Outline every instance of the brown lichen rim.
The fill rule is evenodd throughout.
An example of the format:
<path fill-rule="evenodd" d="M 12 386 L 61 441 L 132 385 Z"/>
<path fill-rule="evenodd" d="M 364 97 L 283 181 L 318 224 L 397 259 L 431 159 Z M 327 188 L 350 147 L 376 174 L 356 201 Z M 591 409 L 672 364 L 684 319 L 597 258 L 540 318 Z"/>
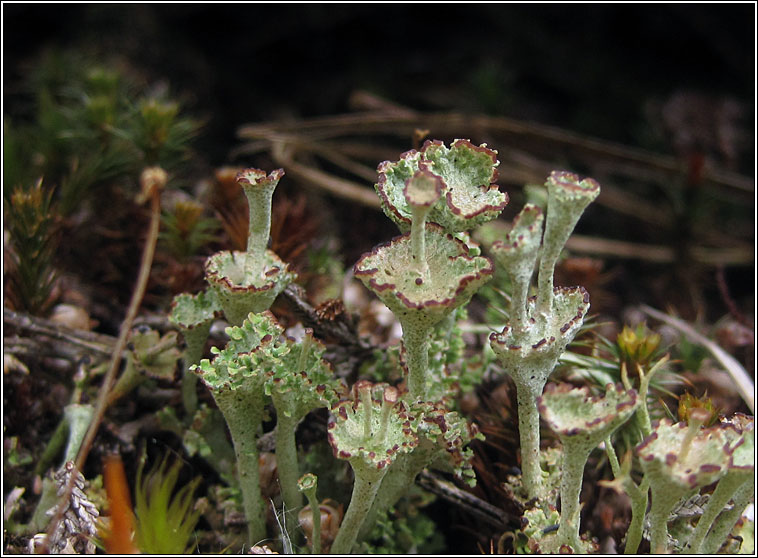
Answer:
<path fill-rule="evenodd" d="M 610 423 L 626 408 L 633 407 L 637 404 L 637 393 L 635 389 L 625 390 L 621 383 L 614 384 L 609 383 L 605 386 L 606 394 L 592 396 L 588 386 L 576 387 L 568 383 L 549 383 L 545 388 L 543 394 L 537 400 L 539 412 L 559 436 L 575 436 L 581 433 L 590 432 L 596 429 L 595 427 Z M 616 404 L 616 414 L 612 414 L 601 417 L 597 417 L 589 421 L 584 421 L 585 430 L 577 426 L 570 428 L 558 428 L 554 420 L 545 416 L 545 413 L 552 414 L 545 403 L 545 397 L 572 392 L 582 393 L 584 401 L 593 405 L 607 398 L 614 389 L 620 400 L 625 394 L 628 398 Z"/>
<path fill-rule="evenodd" d="M 401 214 L 399 210 L 390 200 L 386 192 L 387 178 L 387 171 L 396 165 L 399 161 L 420 156 L 419 167 L 424 163 L 426 151 L 431 147 L 445 147 L 444 142 L 437 140 L 426 140 L 420 150 L 410 150 L 403 153 L 397 162 L 384 161 L 378 165 L 377 170 L 379 177 L 375 187 L 377 192 L 382 200 L 382 205 L 388 209 L 400 221 L 406 224 L 411 223 L 411 219 Z M 428 171 L 440 178 L 444 187 L 446 205 L 455 216 L 468 220 L 486 213 L 501 212 L 506 207 L 510 200 L 507 192 L 501 192 L 505 198 L 498 204 L 485 204 L 475 211 L 468 213 L 454 203 L 451 190 L 442 177 L 432 171 Z M 499 163 L 497 156 L 497 151 L 489 148 L 484 144 L 477 146 L 467 139 L 455 139 L 448 150 L 458 149 L 464 147 L 476 152 L 484 153 L 492 160 L 492 167 L 488 183 L 478 186 L 485 190 L 499 190 L 499 186 L 495 183 L 499 175 L 496 167 Z"/>
<path fill-rule="evenodd" d="M 740 412 L 736 412 L 729 417 L 720 417 L 720 424 L 730 425 L 737 429 L 738 431 L 743 432 L 750 430 L 754 430 L 754 417 Z"/>
<path fill-rule="evenodd" d="M 537 220 L 544 212 L 537 205 L 528 204 L 514 217 L 511 230 L 507 233 L 505 241 L 497 240 L 492 243 L 490 250 L 496 253 L 501 252 L 507 253 L 519 248 L 522 244 L 525 232 L 534 233 L 539 225 L 541 228 L 542 222 Z M 522 218 L 529 217 L 531 221 L 528 225 L 522 227 L 523 232 L 517 235 L 515 239 L 512 238 L 512 233 L 517 230 L 521 223 Z"/>
<path fill-rule="evenodd" d="M 464 147 L 476 152 L 484 153 L 489 156 L 492 162 L 492 169 L 488 180 L 489 184 L 482 184 L 477 186 L 485 190 L 499 190 L 499 186 L 495 183 L 499 175 L 496 167 L 500 164 L 497 158 L 497 151 L 489 148 L 484 144 L 477 146 L 472 143 L 469 139 L 456 139 L 451 144 L 449 150 Z M 501 192 L 504 196 L 504 201 L 496 205 L 490 204 L 486 204 L 474 212 L 468 213 L 464 213 L 463 209 L 456 206 L 452 197 L 452 191 L 448 190 L 445 196 L 447 205 L 453 214 L 464 219 L 472 219 L 482 214 L 490 212 L 501 212 L 506 207 L 510 200 L 507 192 Z M 423 145 L 421 149 L 422 158 L 424 157 L 428 148 L 432 146 L 440 146 L 444 147 L 444 144 L 438 140 L 433 141 L 427 140 Z"/>
<path fill-rule="evenodd" d="M 546 186 L 550 184 L 554 185 L 570 194 L 579 194 L 583 196 L 592 195 L 593 197 L 600 193 L 600 185 L 595 179 L 588 177 L 581 180 L 577 174 L 571 172 L 553 170 L 546 181 Z"/>
<path fill-rule="evenodd" d="M 745 443 L 745 438 L 743 437 L 734 445 L 725 450 L 730 452 L 729 460 L 727 464 L 727 468 L 730 473 L 736 473 L 741 475 L 746 474 L 753 475 L 755 471 L 755 464 L 741 465 L 734 464 L 734 454 L 738 447 Z"/>
<path fill-rule="evenodd" d="M 408 204 L 412 206 L 421 207 L 430 207 L 435 204 L 447 188 L 447 186 L 442 177 L 429 170 L 427 162 L 419 161 L 419 169 L 409 178 L 405 181 L 405 185 L 403 189 L 403 194 Z M 411 186 L 412 183 L 418 176 L 423 176 L 433 181 L 434 185 L 434 192 L 427 201 L 423 202 L 413 199 L 416 197 Z"/>
<path fill-rule="evenodd" d="M 294 276 L 294 272 L 289 270 L 289 264 L 280 259 L 272 250 L 266 250 L 266 254 L 276 263 L 282 265 L 277 265 L 266 268 L 264 275 L 268 278 L 275 278 L 260 287 L 238 285 L 234 283 L 226 276 L 222 276 L 218 270 L 210 268 L 216 263 L 216 259 L 221 257 L 226 254 L 238 254 L 243 255 L 247 253 L 243 251 L 231 251 L 227 250 L 213 254 L 206 260 L 205 267 L 205 275 L 208 282 L 213 285 L 219 286 L 229 292 L 236 293 L 252 293 L 262 292 L 273 289 L 277 286 L 278 282 L 275 277 L 281 274 L 290 274 Z"/>
<path fill-rule="evenodd" d="M 464 219 L 472 219 L 485 213 L 494 212 L 500 213 L 508 204 L 510 200 L 507 192 L 501 192 L 505 198 L 502 203 L 495 205 L 489 204 L 485 204 L 475 211 L 470 213 L 466 213 L 454 204 L 452 196 L 452 192 L 449 188 L 445 195 L 446 204 L 453 214 Z M 490 184 L 487 190 L 499 190 L 498 184 Z"/>
<path fill-rule="evenodd" d="M 265 188 L 274 182 L 274 184 L 278 183 L 285 174 L 284 168 L 279 168 L 272 171 L 267 176 L 265 171 L 261 169 L 250 167 L 252 168 L 246 168 L 238 172 L 235 179 L 237 183 L 244 187 L 246 185 L 257 187 Z M 256 175 L 251 177 L 250 175 Z"/>
<path fill-rule="evenodd" d="M 730 455 L 728 466 L 729 471 L 739 474 L 749 473 L 750 475 L 754 474 L 755 468 L 754 463 L 751 465 L 735 465 L 734 458 L 736 452 L 739 447 L 746 443 L 747 436 L 752 435 L 754 438 L 754 417 L 740 412 L 736 412 L 729 417 L 721 417 L 719 424 L 726 429 L 733 430 L 735 433 L 736 442 L 729 447 Z"/>
<path fill-rule="evenodd" d="M 418 419 L 415 427 L 417 431 L 423 424 L 434 425 L 439 429 L 439 433 L 431 432 L 421 433 L 428 439 L 432 439 L 426 434 L 431 434 L 437 442 L 441 444 L 455 466 L 462 464 L 466 458 L 464 454 L 464 445 L 473 440 L 479 432 L 478 425 L 469 422 L 459 415 L 463 424 L 464 432 L 457 430 L 457 436 L 449 438 L 445 434 L 453 428 L 449 423 L 448 417 L 451 413 L 446 409 L 443 401 L 425 402 L 420 401 L 414 404 L 412 409 Z"/>
<path fill-rule="evenodd" d="M 458 285 L 452 296 L 439 301 L 434 299 L 416 303 L 412 302 L 400 291 L 396 290 L 396 296 L 407 308 L 417 310 L 437 306 L 448 306 L 457 299 L 469 283 L 487 275 L 492 275 L 494 271 L 494 265 L 491 259 L 485 256 L 470 256 L 464 252 L 468 252 L 468 247 L 464 242 L 448 233 L 445 236 L 457 244 L 460 254 L 451 258 L 460 258 L 470 261 L 480 258 L 486 260 L 488 267 L 473 273 L 462 276 L 459 280 Z M 370 251 L 362 255 L 353 267 L 355 277 L 370 277 L 379 272 L 378 268 L 361 269 L 360 267 L 363 261 L 373 256 L 378 256 L 380 251 L 389 248 L 405 239 L 409 242 L 410 234 L 395 236 L 391 241 L 376 246 Z M 390 289 L 397 289 L 396 283 L 380 283 L 372 277 L 368 282 L 369 288 L 377 293 Z M 426 223 L 426 229 L 435 229 L 444 233 L 444 228 L 435 223 Z"/>
<path fill-rule="evenodd" d="M 385 457 L 377 460 L 378 454 L 373 450 L 367 450 L 363 445 L 350 451 L 343 449 L 339 449 L 334 431 L 337 426 L 337 421 L 344 422 L 349 419 L 348 408 L 351 414 L 355 414 L 358 402 L 351 399 L 344 399 L 332 406 L 327 425 L 328 436 L 328 442 L 332 450 L 334 457 L 338 459 L 349 460 L 356 458 L 362 459 L 364 463 L 371 464 L 379 469 L 389 466 L 395 459 L 394 455 L 404 448 L 406 452 L 417 446 L 419 442 L 418 437 L 409 429 L 403 428 L 403 435 L 406 439 L 400 444 L 394 443 L 390 446 L 383 448 Z M 408 410 L 403 400 L 399 400 L 390 408 L 397 413 L 398 417 L 407 422 L 408 416 Z M 378 402 L 372 396 L 372 403 Z"/>
<path fill-rule="evenodd" d="M 420 153 L 416 150 L 410 150 L 401 154 L 399 160 L 394 162 L 390 161 L 382 161 L 377 167 L 377 171 L 379 175 L 375 188 L 382 201 L 382 206 L 389 209 L 394 216 L 402 223 L 411 224 L 411 219 L 401 214 L 397 207 L 392 202 L 386 192 L 387 178 L 387 173 L 389 169 L 393 168 L 402 160 L 413 158 Z"/>
<path fill-rule="evenodd" d="M 497 158 L 498 152 L 490 148 L 485 143 L 477 146 L 470 141 L 470 139 L 455 139 L 451 144 L 449 150 L 460 147 L 466 147 L 473 151 L 484 153 L 492 159 L 492 169 L 489 180 L 490 183 L 496 182 L 499 176 L 498 174 L 497 167 L 500 163 Z M 444 147 L 444 142 L 437 140 L 426 140 L 420 150 L 423 157 L 429 148 L 433 146 L 438 147 Z"/>
<path fill-rule="evenodd" d="M 554 294 L 560 294 L 569 296 L 574 293 L 582 293 L 582 305 L 577 308 L 577 313 L 560 327 L 559 330 L 563 335 L 570 329 L 583 319 L 589 309 L 589 292 L 582 286 L 577 286 L 573 287 L 554 287 Z M 512 345 L 508 345 L 508 336 L 513 332 L 512 328 L 507 324 L 501 332 L 492 332 L 489 336 L 490 342 L 495 343 L 504 349 L 515 351 L 521 349 L 521 346 Z M 556 340 L 552 336 L 550 340 L 544 339 L 539 340 L 536 348 L 533 344 L 532 349 L 546 348 Z M 536 304 L 536 296 L 529 297 L 528 302 Z M 534 324 L 534 319 L 530 317 L 530 322 Z"/>
<path fill-rule="evenodd" d="M 663 418 L 652 423 L 654 431 L 636 446 L 635 450 L 640 459 L 647 462 L 651 462 L 657 458 L 661 459 L 661 456 L 649 448 L 659 437 L 657 429 L 661 426 L 668 427 L 675 427 L 683 430 L 688 428 L 687 423 L 683 421 L 675 424 L 667 418 Z M 727 440 L 722 449 L 728 458 L 727 464 L 723 466 L 715 464 L 702 464 L 698 466 L 698 471 L 702 473 L 711 473 L 723 470 L 729 471 L 729 467 L 735 447 L 730 448 Z M 677 478 L 685 482 L 689 488 L 693 488 L 697 486 L 697 473 L 688 474 L 692 469 L 688 469 L 681 474 L 676 475 Z M 703 428 L 698 432 L 698 436 L 702 440 L 703 436 L 708 437 L 723 429 L 723 425 L 719 424 L 707 428 Z M 661 461 L 671 468 L 678 461 L 678 454 L 673 452 L 666 452 Z"/>

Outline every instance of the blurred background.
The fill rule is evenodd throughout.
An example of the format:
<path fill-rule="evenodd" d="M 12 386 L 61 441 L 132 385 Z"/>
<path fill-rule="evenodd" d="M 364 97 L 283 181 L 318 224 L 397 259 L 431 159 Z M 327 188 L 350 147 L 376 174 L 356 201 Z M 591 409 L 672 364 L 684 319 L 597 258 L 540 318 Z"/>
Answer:
<path fill-rule="evenodd" d="M 186 101 L 188 109 L 209 119 L 198 145 L 213 164 L 222 162 L 235 141 L 235 129 L 241 124 L 286 116 L 304 117 L 345 112 L 352 92 L 366 90 L 402 105 L 425 111 L 454 110 L 508 116 L 555 125 L 610 140 L 661 150 L 671 150 L 659 135 L 661 125 L 660 108 L 676 94 L 697 94 L 703 102 L 719 103 L 728 100 L 738 104 L 745 129 L 752 130 L 754 103 L 754 6 L 750 4 L 636 4 L 629 5 L 407 4 L 397 5 L 247 4 L 4 4 L 4 88 L 6 114 L 23 114 L 19 86 L 27 69 L 44 50 L 76 47 L 133 66 L 153 81 L 164 80 Z M 750 156 L 735 164 L 745 172 L 753 172 Z"/>
<path fill-rule="evenodd" d="M 138 251 L 141 211 L 118 201 L 133 196 L 138 166 L 157 162 L 173 173 L 172 185 L 198 205 L 188 217 L 173 213 L 165 226 L 189 236 L 187 218 L 198 231 L 194 241 L 175 240 L 170 258 L 184 262 L 151 300 L 159 307 L 169 294 L 203 287 L 201 272 L 188 270 L 214 249 L 242 245 L 247 224 L 233 170 L 241 166 L 287 169 L 272 242 L 300 269 L 319 263 L 313 253 L 330 256 L 346 271 L 366 250 L 398 233 L 381 213 L 373 187 L 376 165 L 430 139 L 467 138 L 499 150 L 499 185 L 512 198 L 499 223 L 505 225 L 527 201 L 541 203 L 541 185 L 552 169 L 564 169 L 596 178 L 603 192 L 585 214 L 567 248 L 576 258 L 564 265 L 562 282 L 588 286 L 597 312 L 619 318 L 621 310 L 640 302 L 673 309 L 685 319 L 712 322 L 730 314 L 746 325 L 754 313 L 755 161 L 755 6 L 751 4 L 38 4 L 4 4 L 4 185 L 27 188 L 43 175 L 56 217 L 49 230 L 66 230 L 52 263 L 88 276 L 106 305 L 125 301 Z M 90 254 L 101 247 L 115 256 L 92 263 Z M 222 235 L 205 234 L 213 227 L 199 215 L 221 223 Z M 30 273 L 45 278 L 44 265 L 32 261 Z M 485 245 L 504 231 L 483 232 Z M 19 277 L 16 286 L 35 281 Z"/>

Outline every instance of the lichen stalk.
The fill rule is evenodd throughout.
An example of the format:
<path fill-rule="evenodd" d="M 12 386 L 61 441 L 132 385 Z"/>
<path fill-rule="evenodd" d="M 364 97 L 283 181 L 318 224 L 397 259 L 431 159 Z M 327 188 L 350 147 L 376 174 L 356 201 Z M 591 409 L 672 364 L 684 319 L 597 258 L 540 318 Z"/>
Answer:
<path fill-rule="evenodd" d="M 563 246 L 562 244 L 557 244 L 557 241 L 552 238 L 556 233 L 551 228 L 549 219 L 545 234 L 545 242 L 541 255 L 538 276 L 538 301 L 537 306 L 540 313 L 544 315 L 549 315 L 552 311 L 552 305 L 554 282 L 554 269 Z"/>
<path fill-rule="evenodd" d="M 580 521 L 580 494 L 582 485 L 584 468 L 591 451 L 581 442 L 576 444 L 564 439 L 564 448 L 562 474 L 560 489 L 561 507 L 560 518 L 560 524 L 557 536 L 561 544 L 567 544 L 577 551 L 580 549 L 579 531 Z"/>
<path fill-rule="evenodd" d="M 242 187 L 248 202 L 249 212 L 249 222 L 247 243 L 246 270 L 246 275 L 257 278 L 261 276 L 265 270 L 265 260 L 264 255 L 267 248 L 270 233 L 272 197 L 277 185 L 284 173 L 283 169 L 277 169 L 267 176 L 264 171 L 257 169 L 247 169 L 238 174 L 237 181 Z"/>
<path fill-rule="evenodd" d="M 411 209 L 411 233 L 410 231 L 412 255 L 416 268 L 422 280 L 427 278 L 429 273 L 429 267 L 426 256 L 426 245 L 425 241 L 427 216 L 441 195 L 444 188 L 444 184 L 441 178 L 430 171 L 427 165 L 420 163 L 419 169 L 406 181 L 403 193 L 406 200 Z"/>
<path fill-rule="evenodd" d="M 648 480 L 644 478 L 638 487 L 629 475 L 629 471 L 622 471 L 610 435 L 605 438 L 604 444 L 607 456 L 615 479 L 621 482 L 623 489 L 630 499 L 632 516 L 626 533 L 624 554 L 636 554 L 637 550 L 642 539 L 644 521 L 644 517 L 647 510 L 648 494 Z"/>
<path fill-rule="evenodd" d="M 527 311 L 527 301 L 530 284 L 530 278 L 513 277 L 513 285 L 510 304 L 510 310 L 511 324 L 514 330 L 514 338 L 518 343 L 522 340 L 526 331 Z"/>
<path fill-rule="evenodd" d="M 704 409 L 698 409 L 700 408 L 691 410 L 686 435 L 682 443 L 678 458 L 682 462 L 686 461 L 692 446 L 692 443 L 700 428 L 709 416 L 709 412 Z"/>
<path fill-rule="evenodd" d="M 412 401 L 426 400 L 426 379 L 428 367 L 428 357 L 429 337 L 431 332 L 431 328 L 425 328 L 415 325 L 410 325 L 401 320 L 401 324 L 403 331 L 403 343 L 406 352 L 405 356 L 409 374 L 407 384 L 410 397 Z"/>
<path fill-rule="evenodd" d="M 368 535 L 375 524 L 379 513 L 386 511 L 400 500 L 408 491 L 408 487 L 412 485 L 418 475 L 428 464 L 432 452 L 419 446 L 414 449 L 413 453 L 398 456 L 382 481 L 382 488 L 376 497 L 374 503 L 368 513 L 359 534 L 359 540 L 363 540 Z"/>
<path fill-rule="evenodd" d="M 297 486 L 300 475 L 296 441 L 296 434 L 299 418 L 292 413 L 282 412 L 289 407 L 287 399 L 290 394 L 281 394 L 273 391 L 272 399 L 277 410 L 277 424 L 275 432 L 275 452 L 280 488 L 285 510 L 288 513 L 292 513 L 302 508 L 302 495 Z M 288 534 L 291 540 L 294 540 L 296 529 L 296 522 L 290 520 L 286 525 Z"/>
<path fill-rule="evenodd" d="M 512 287 L 509 316 L 511 325 L 514 331 L 514 337 L 517 342 L 521 341 L 527 329 L 527 300 L 531 279 L 540 250 L 544 215 L 540 208 L 531 204 L 526 204 L 522 210 L 514 219 L 512 228 L 508 233 L 504 242 L 500 241 L 495 242 L 491 249 L 499 265 L 506 271 L 512 282 Z"/>
<path fill-rule="evenodd" d="M 305 494 L 312 514 L 312 523 L 311 552 L 314 554 L 321 554 L 321 511 L 319 502 L 317 498 L 317 479 L 316 475 L 310 473 L 303 476 L 298 482 L 298 487 L 299 491 Z"/>
<path fill-rule="evenodd" d="M 626 535 L 624 554 L 636 554 L 642 540 L 645 514 L 647 509 L 649 494 L 649 484 L 646 478 L 644 478 L 637 490 L 632 490 L 630 495 L 632 516 Z"/>
<path fill-rule="evenodd" d="M 665 355 L 646 373 L 638 363 L 637 370 L 640 377 L 639 393 L 642 404 L 637 408 L 636 415 L 637 423 L 641 430 L 643 437 L 649 436 L 652 432 L 652 427 L 647 404 L 647 396 L 651 379 L 669 360 L 669 356 Z M 622 380 L 625 375 L 626 366 L 623 362 L 621 366 L 622 374 Z"/>
<path fill-rule="evenodd" d="M 429 210 L 429 207 L 413 207 L 413 216 L 411 228 L 411 242 L 413 258 L 417 266 L 416 270 L 420 275 L 422 279 L 427 277 L 429 273 L 429 267 L 426 258 L 425 230 L 426 222 L 426 216 Z"/>
<path fill-rule="evenodd" d="M 733 506 L 731 510 L 721 512 L 716 519 L 702 546 L 703 553 L 711 555 L 716 554 L 739 519 L 746 507 L 754 497 L 754 479 L 741 485 L 732 496 Z"/>
<path fill-rule="evenodd" d="M 237 462 L 237 470 L 248 532 L 248 543 L 252 545 L 266 538 L 265 507 L 260 491 L 259 454 L 257 446 L 258 432 L 263 418 L 264 400 L 262 390 L 255 388 L 242 388 L 235 390 L 213 390 L 212 394 L 230 430 Z"/>
<path fill-rule="evenodd" d="M 185 412 L 188 417 L 193 417 L 197 409 L 198 400 L 196 387 L 198 379 L 197 375 L 189 369 L 191 366 L 200 362 L 203 354 L 205 343 L 208 337 L 211 325 L 210 320 L 208 323 L 194 328 L 183 328 L 182 331 L 186 344 L 186 348 L 183 356 L 184 368 L 181 385 L 182 401 Z"/>
<path fill-rule="evenodd" d="M 357 539 L 361 527 L 375 499 L 381 485 L 382 480 L 388 469 L 372 469 L 364 466 L 363 470 L 355 470 L 355 478 L 349 507 L 344 517 L 337 536 L 331 548 L 331 554 L 349 554 Z"/>
<path fill-rule="evenodd" d="M 719 482 L 716 488 L 711 495 L 701 517 L 698 522 L 689 543 L 689 551 L 698 554 L 703 553 L 703 542 L 717 516 L 723 511 L 739 487 L 746 482 L 745 479 L 738 476 L 726 474 Z"/>
<path fill-rule="evenodd" d="M 651 505 L 648 515 L 650 526 L 650 543 L 651 553 L 658 554 L 667 554 L 668 536 L 668 528 L 667 523 L 669 515 L 677 503 L 677 499 L 673 498 L 666 494 L 659 492 L 653 491 Z"/>
<path fill-rule="evenodd" d="M 548 209 L 538 276 L 538 298 L 537 307 L 540 314 L 547 316 L 552 312 L 554 280 L 554 269 L 563 248 L 585 208 L 596 198 L 600 190 L 599 184 L 591 178 L 580 180 L 576 174 L 554 171 L 548 178 L 546 184 L 548 192 Z"/>
<path fill-rule="evenodd" d="M 299 357 L 298 356 L 297 372 L 301 372 L 306 370 L 307 362 L 312 348 L 314 344 L 314 339 L 312 334 L 305 334 L 300 344 L 301 345 Z"/>
<path fill-rule="evenodd" d="M 363 435 L 366 440 L 370 439 L 371 437 L 372 417 L 373 407 L 371 392 L 371 384 L 368 382 L 360 382 L 356 385 L 358 390 L 360 399 L 363 405 Z"/>
<path fill-rule="evenodd" d="M 381 411 L 379 428 L 376 434 L 376 437 L 380 444 L 385 440 L 387 433 L 387 428 L 392 407 L 397 401 L 397 389 L 390 387 L 385 389 L 383 396 Z"/>
<path fill-rule="evenodd" d="M 540 463 L 540 417 L 536 401 L 542 392 L 545 381 L 539 386 L 524 382 L 515 381 L 517 392 L 517 400 L 519 420 L 519 428 L 522 476 L 522 483 L 529 498 L 539 497 L 542 490 L 543 473 Z"/>

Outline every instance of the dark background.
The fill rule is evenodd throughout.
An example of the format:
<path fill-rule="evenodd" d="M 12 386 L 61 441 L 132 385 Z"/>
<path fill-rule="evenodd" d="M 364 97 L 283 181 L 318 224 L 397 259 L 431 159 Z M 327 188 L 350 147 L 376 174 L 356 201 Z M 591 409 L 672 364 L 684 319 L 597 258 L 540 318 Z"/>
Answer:
<path fill-rule="evenodd" d="M 520 5 L 516 4 L 192 4 L 7 4 L 3 5 L 5 112 L 15 116 L 18 87 L 26 66 L 45 48 L 74 46 L 124 59 L 150 78 L 167 80 L 173 93 L 181 96 L 188 110 L 208 120 L 199 143 L 210 164 L 221 164 L 234 144 L 234 131 L 240 124 L 286 116 L 303 117 L 346 112 L 349 94 L 360 87 L 417 110 L 459 110 L 529 119 L 628 144 L 663 150 L 666 144 L 657 144 L 646 108 L 680 90 L 734 98 L 754 110 L 755 51 L 754 42 L 755 7 L 751 4 Z"/>

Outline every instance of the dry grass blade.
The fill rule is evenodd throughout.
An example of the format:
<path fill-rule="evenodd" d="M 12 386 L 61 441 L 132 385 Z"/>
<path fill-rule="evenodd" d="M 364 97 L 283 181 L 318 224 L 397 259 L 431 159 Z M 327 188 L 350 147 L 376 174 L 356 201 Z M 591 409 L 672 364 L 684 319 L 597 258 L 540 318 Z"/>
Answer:
<path fill-rule="evenodd" d="M 291 152 L 281 141 L 273 144 L 272 154 L 277 164 L 286 168 L 289 174 L 339 197 L 353 201 L 368 207 L 379 209 L 380 201 L 373 190 L 354 182 L 337 177 L 295 161 Z"/>
<path fill-rule="evenodd" d="M 571 251 L 613 258 L 632 259 L 661 263 L 671 263 L 676 261 L 676 253 L 674 249 L 666 246 L 635 243 L 595 237 L 591 237 L 575 234 L 567 241 L 566 246 Z M 739 247 L 714 249 L 716 248 L 693 247 L 691 255 L 694 261 L 703 264 L 716 266 L 725 265 L 746 265 L 754 262 L 754 253 L 752 249 Z"/>
<path fill-rule="evenodd" d="M 161 183 L 158 179 L 144 180 L 142 195 L 150 200 L 151 212 L 147 238 L 143 250 L 138 276 L 127 313 L 121 325 L 120 331 L 113 350 L 109 366 L 99 391 L 94 415 L 77 455 L 76 466 L 78 470 L 82 469 L 93 443 L 106 409 L 110 390 L 115 383 L 117 373 L 129 332 L 136 316 L 145 293 L 157 242 L 161 215 L 160 192 L 166 181 L 165 172 L 161 170 Z M 74 487 L 74 481 L 70 480 L 66 485 L 62 495 L 48 527 L 47 538 L 40 553 L 47 553 L 47 544 L 62 518 L 65 503 L 70 496 Z M 148 176 L 143 171 L 143 177 Z"/>
<path fill-rule="evenodd" d="M 267 123 L 241 126 L 237 136 L 244 140 L 272 139 L 276 136 L 291 136 L 321 141 L 351 135 L 385 135 L 411 139 L 416 129 L 430 129 L 437 135 L 456 135 L 465 131 L 488 136 L 497 135 L 500 144 L 534 153 L 544 153 L 554 159 L 561 156 L 572 156 L 591 164 L 602 163 L 606 168 L 610 165 L 617 173 L 636 178 L 641 172 L 663 185 L 681 173 L 681 163 L 674 157 L 662 155 L 575 133 L 556 127 L 508 118 L 456 113 L 438 113 L 426 114 L 393 110 L 385 112 L 375 111 L 315 118 L 285 123 Z M 754 193 L 754 182 L 751 178 L 726 170 L 714 168 L 709 170 L 705 180 L 705 186 L 730 189 L 738 193 Z"/>

